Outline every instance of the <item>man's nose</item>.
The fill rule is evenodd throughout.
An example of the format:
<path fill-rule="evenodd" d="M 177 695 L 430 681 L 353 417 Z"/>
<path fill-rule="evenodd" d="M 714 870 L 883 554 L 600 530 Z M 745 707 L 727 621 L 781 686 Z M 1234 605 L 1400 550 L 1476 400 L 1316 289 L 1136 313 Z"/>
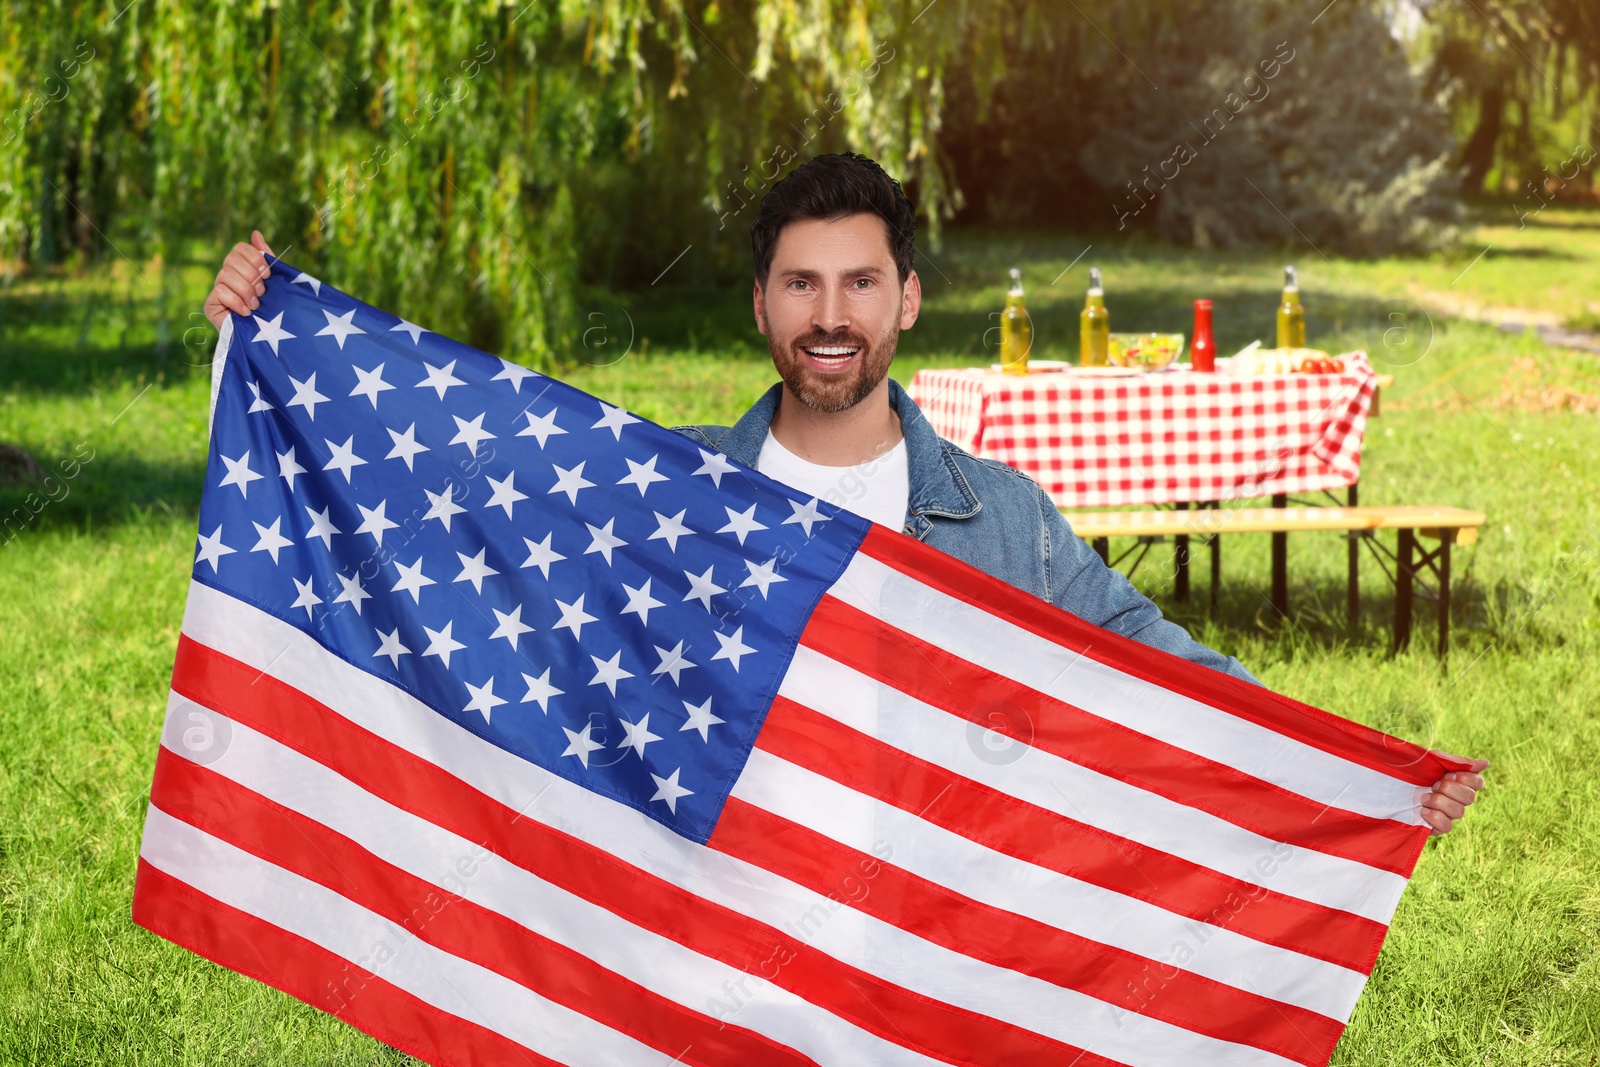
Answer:
<path fill-rule="evenodd" d="M 837 331 L 848 329 L 850 325 L 850 311 L 842 290 L 827 286 L 813 306 L 813 324 L 816 329 L 830 334 Z"/>

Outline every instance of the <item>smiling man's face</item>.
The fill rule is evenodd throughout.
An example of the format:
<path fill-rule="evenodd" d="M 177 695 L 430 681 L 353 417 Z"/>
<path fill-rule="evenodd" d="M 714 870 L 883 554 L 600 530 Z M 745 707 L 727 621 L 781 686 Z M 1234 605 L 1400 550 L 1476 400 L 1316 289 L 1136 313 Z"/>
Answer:
<path fill-rule="evenodd" d="M 805 219 L 786 224 L 777 240 L 765 287 L 758 283 L 754 292 L 756 322 L 768 341 L 774 363 L 789 392 L 814 411 L 831 414 L 850 410 L 883 384 L 896 349 L 898 333 L 915 323 L 920 304 L 920 286 L 914 271 L 901 286 L 889 242 L 887 224 L 875 214 L 863 213 L 836 219 Z"/>

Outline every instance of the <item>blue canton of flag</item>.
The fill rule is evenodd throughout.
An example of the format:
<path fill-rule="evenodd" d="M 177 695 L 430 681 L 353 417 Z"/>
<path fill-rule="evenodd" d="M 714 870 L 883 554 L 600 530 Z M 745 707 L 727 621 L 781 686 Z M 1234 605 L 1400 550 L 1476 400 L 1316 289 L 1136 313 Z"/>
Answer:
<path fill-rule="evenodd" d="M 349 662 L 402 688 L 440 714 L 505 750 L 643 812 L 698 843 L 708 838 L 790 662 L 802 627 L 868 531 L 868 522 L 755 473 L 672 432 L 561 383 L 379 311 L 277 260 L 253 319 L 236 318 L 214 419 L 194 578 L 288 621 Z"/>

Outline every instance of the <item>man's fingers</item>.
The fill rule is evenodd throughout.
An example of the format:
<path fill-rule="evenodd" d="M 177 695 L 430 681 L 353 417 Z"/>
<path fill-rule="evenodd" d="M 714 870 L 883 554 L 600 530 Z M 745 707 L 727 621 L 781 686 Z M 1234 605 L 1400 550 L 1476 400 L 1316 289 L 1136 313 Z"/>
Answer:
<path fill-rule="evenodd" d="M 1436 755 L 1452 760 L 1470 763 L 1470 773 L 1479 774 L 1490 765 L 1488 760 L 1458 756 L 1441 750 L 1434 750 Z"/>
<path fill-rule="evenodd" d="M 275 255 L 259 230 L 252 230 L 251 242 L 254 247 L 263 252 L 269 255 Z"/>
<path fill-rule="evenodd" d="M 1453 825 L 1453 820 L 1438 811 L 1424 807 L 1422 811 L 1422 816 L 1424 820 L 1430 827 L 1434 835 L 1439 835 L 1449 832 Z"/>
<path fill-rule="evenodd" d="M 1425 810 L 1430 809 L 1438 812 L 1453 820 L 1462 818 L 1465 812 L 1465 804 L 1441 793 L 1436 792 L 1428 795 L 1422 803 Z"/>
<path fill-rule="evenodd" d="M 219 274 L 217 282 L 243 297 L 249 298 L 261 295 L 264 291 L 264 284 L 255 276 L 247 273 L 236 264 L 228 263 Z"/>
<path fill-rule="evenodd" d="M 224 263 L 236 265 L 242 273 L 255 278 L 264 279 L 270 275 L 270 269 L 261 251 L 239 243 L 225 259 Z"/>
<path fill-rule="evenodd" d="M 1475 798 L 1476 791 L 1467 784 L 1459 781 L 1443 780 L 1434 787 L 1434 793 L 1448 796 L 1464 805 L 1471 804 Z"/>

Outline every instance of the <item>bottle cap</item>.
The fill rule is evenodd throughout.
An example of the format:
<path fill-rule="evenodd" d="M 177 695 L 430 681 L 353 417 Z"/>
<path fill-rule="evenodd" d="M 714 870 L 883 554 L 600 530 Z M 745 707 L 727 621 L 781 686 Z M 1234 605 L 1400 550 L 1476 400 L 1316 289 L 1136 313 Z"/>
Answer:
<path fill-rule="evenodd" d="M 1198 310 L 1211 310 L 1213 305 L 1211 299 L 1194 299 L 1194 307 Z"/>
<path fill-rule="evenodd" d="M 1298 290 L 1296 268 L 1292 265 L 1285 266 L 1285 290 Z"/>
<path fill-rule="evenodd" d="M 1089 288 L 1091 293 L 1100 293 L 1103 291 L 1101 271 L 1099 267 L 1091 267 Z"/>

